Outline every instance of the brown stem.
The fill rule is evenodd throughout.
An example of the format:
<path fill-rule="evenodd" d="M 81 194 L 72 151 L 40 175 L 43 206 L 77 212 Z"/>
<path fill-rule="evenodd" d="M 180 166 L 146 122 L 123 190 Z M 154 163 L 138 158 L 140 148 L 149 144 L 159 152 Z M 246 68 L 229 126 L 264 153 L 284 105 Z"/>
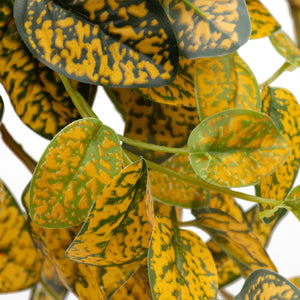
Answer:
<path fill-rule="evenodd" d="M 294 28 L 297 44 L 298 47 L 300 47 L 300 6 L 296 4 L 296 1 L 294 0 L 287 0 L 289 4 L 290 10 L 291 16 L 292 14 L 292 19 L 294 24 Z"/>
<path fill-rule="evenodd" d="M 2 136 L 2 139 L 7 146 L 24 164 L 31 173 L 33 173 L 36 166 L 37 162 L 26 153 L 21 145 L 17 143 L 7 130 L 3 123 L 2 123 L 0 127 L 0 132 Z"/>
<path fill-rule="evenodd" d="M 221 293 L 225 300 L 232 300 L 235 298 L 233 296 L 224 290 L 222 289 L 220 289 L 219 292 Z"/>

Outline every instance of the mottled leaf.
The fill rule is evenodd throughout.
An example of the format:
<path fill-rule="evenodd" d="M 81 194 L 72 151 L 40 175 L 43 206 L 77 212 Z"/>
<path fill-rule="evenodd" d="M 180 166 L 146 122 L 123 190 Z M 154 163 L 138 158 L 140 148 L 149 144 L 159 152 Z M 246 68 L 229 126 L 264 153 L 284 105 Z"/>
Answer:
<path fill-rule="evenodd" d="M 67 250 L 66 255 L 71 260 L 82 263 L 99 266 L 108 266 L 125 264 L 140 260 L 146 257 L 152 231 L 149 222 L 146 204 L 152 201 L 151 194 L 146 191 L 148 183 L 148 176 L 146 163 L 143 159 L 130 165 L 124 169 L 105 187 L 94 203 L 87 219 L 78 235 Z M 154 221 L 154 215 L 151 220 Z"/>
<path fill-rule="evenodd" d="M 242 223 L 221 210 L 210 208 L 203 208 L 198 210 L 196 216 L 198 221 L 197 226 L 207 232 L 218 246 L 230 256 L 239 268 L 243 276 L 247 277 L 252 271 L 261 268 L 268 268 L 276 271 L 276 269 L 266 252 L 262 244 L 255 234 L 252 232 L 247 223 Z"/>
<path fill-rule="evenodd" d="M 300 108 L 296 98 L 286 89 L 278 88 L 273 88 L 265 86 L 262 92 L 263 105 L 262 106 L 262 111 L 270 116 L 282 134 L 291 146 L 291 152 L 286 162 L 279 167 L 273 174 L 265 179 L 255 187 L 256 195 L 265 198 L 275 199 L 281 201 L 283 201 L 289 192 L 293 185 L 298 172 L 300 161 Z M 276 216 L 282 215 L 284 211 L 283 209 L 277 211 L 274 215 L 264 219 L 265 222 L 270 222 Z M 267 205 L 261 205 L 261 210 L 266 210 L 274 208 Z"/>
<path fill-rule="evenodd" d="M 274 32 L 280 29 L 280 25 L 277 21 L 270 13 L 266 7 L 258 0 L 246 0 L 246 3 L 250 18 L 251 22 L 251 26 L 252 30 L 251 34 L 250 39 L 256 39 L 265 37 L 270 35 Z"/>
<path fill-rule="evenodd" d="M 168 4 L 169 13 L 169 17 L 176 33 L 178 41 L 180 53 L 183 56 L 190 59 L 193 58 L 223 55 L 234 52 L 248 40 L 251 32 L 249 16 L 244 0 L 233 0 L 199 1 L 194 0 L 186 1 L 191 5 L 186 5 L 184 1 L 176 0 L 170 0 Z M 199 8 L 204 15 L 198 13 Z"/>
<path fill-rule="evenodd" d="M 211 183 L 224 186 L 233 187 L 252 185 L 258 182 L 269 175 L 287 159 L 290 153 L 289 143 L 285 139 L 268 116 L 254 111 L 242 109 L 231 109 L 214 115 L 202 121 L 192 132 L 189 138 L 188 144 L 190 155 L 191 164 L 195 172 L 203 179 Z"/>
<path fill-rule="evenodd" d="M 292 189 L 292 190 L 288 195 L 287 197 L 283 202 L 284 207 L 292 211 L 296 217 L 300 220 L 300 186 L 296 186 L 296 187 Z"/>
<path fill-rule="evenodd" d="M 158 0 L 129 2 L 125 1 L 101 1 L 96 3 L 88 0 L 63 1 L 43 0 L 15 0 L 14 13 L 18 30 L 22 38 L 34 56 L 46 65 L 57 72 L 73 79 L 94 84 L 122 87 L 145 86 L 158 86 L 167 84 L 173 80 L 176 74 L 178 62 L 178 53 L 176 40 L 170 22 Z"/>
<path fill-rule="evenodd" d="M 254 75 L 248 66 L 237 53 L 219 57 L 200 59 L 199 58 L 195 74 L 195 87 L 197 106 L 201 121 L 214 114 L 228 109 L 239 108 L 249 109 L 257 111 L 260 111 L 261 105 L 260 91 L 259 90 L 258 84 Z"/>
<path fill-rule="evenodd" d="M 76 225 L 83 222 L 93 202 L 101 191 L 121 169 L 121 150 L 118 138 L 112 129 L 102 124 L 99 120 L 91 118 L 88 118 L 76 121 L 63 129 L 50 143 L 43 154 L 35 170 L 31 184 L 30 193 L 30 215 L 33 221 L 38 224 L 50 228 L 61 228 Z"/>
<path fill-rule="evenodd" d="M 1 125 L 2 116 L 3 118 L 4 109 L 4 105 L 3 100 L 0 94 L 0 123 Z"/>
<path fill-rule="evenodd" d="M 245 282 L 242 289 L 238 295 L 234 298 L 235 300 L 248 299 L 254 300 L 273 299 L 281 299 L 290 300 L 295 299 L 295 300 L 300 298 L 300 290 L 296 286 L 286 279 L 280 275 L 272 271 L 265 269 L 260 269 L 262 270 L 257 270 L 250 274 L 250 275 Z"/>
<path fill-rule="evenodd" d="M 296 277 L 290 278 L 289 281 L 290 281 L 298 288 L 300 288 L 300 277 L 298 276 Z"/>
<path fill-rule="evenodd" d="M 163 217 L 156 217 L 156 220 L 149 250 L 148 262 L 150 286 L 153 298 L 157 299 L 215 299 L 217 295 L 217 274 L 213 259 L 204 242 L 193 232 L 179 229 L 173 226 L 172 222 L 169 218 Z"/>
<path fill-rule="evenodd" d="M 0 293 L 6 293 L 25 289 L 35 284 L 40 279 L 41 262 L 40 257 L 35 248 L 27 229 L 26 222 L 23 215 L 14 198 L 5 186 L 0 191 L 0 192 L 5 194 L 0 195 L 3 199 L 3 203 L 0 212 Z"/>

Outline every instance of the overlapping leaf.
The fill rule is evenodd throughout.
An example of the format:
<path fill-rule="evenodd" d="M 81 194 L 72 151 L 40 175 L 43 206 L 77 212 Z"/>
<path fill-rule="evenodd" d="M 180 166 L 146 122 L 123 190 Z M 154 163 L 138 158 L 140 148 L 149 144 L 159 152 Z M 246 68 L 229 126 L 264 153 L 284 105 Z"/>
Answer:
<path fill-rule="evenodd" d="M 87 264 L 99 266 L 107 266 L 127 264 L 145 258 L 147 254 L 152 230 L 149 221 L 147 211 L 147 205 L 153 206 L 152 201 L 151 194 L 147 192 L 148 178 L 146 162 L 141 160 L 128 166 L 106 186 L 95 202 L 87 219 L 81 230 L 66 252 L 67 257 L 74 261 Z M 152 222 L 154 222 L 154 215 L 150 216 Z"/>
<path fill-rule="evenodd" d="M 256 300 L 269 299 L 286 299 L 290 300 L 295 299 L 295 300 L 300 298 L 300 290 L 292 283 L 280 275 L 272 271 L 266 269 L 262 269 L 253 272 L 247 279 L 244 284 L 242 289 L 238 295 L 234 298 L 235 300 L 246 299 Z"/>
<path fill-rule="evenodd" d="M 294 214 L 300 221 L 300 186 L 296 186 L 288 195 L 286 199 L 283 201 L 283 205 L 294 213 Z"/>
<path fill-rule="evenodd" d="M 300 108 L 296 98 L 286 89 L 278 88 L 273 88 L 265 86 L 262 93 L 263 104 L 262 108 L 263 112 L 269 115 L 275 123 L 281 133 L 290 144 L 291 146 L 291 152 L 286 162 L 282 165 L 270 176 L 265 179 L 255 187 L 256 191 L 256 195 L 260 196 L 264 198 L 276 199 L 280 201 L 283 201 L 289 192 L 293 185 L 298 172 L 300 161 L 300 130 L 299 132 L 300 124 Z M 262 205 L 261 209 L 265 210 L 273 208 L 267 205 Z M 274 217 L 263 218 L 265 222 L 270 222 Z M 277 216 L 283 213 L 283 210 L 278 210 L 275 215 Z"/>
<path fill-rule="evenodd" d="M 18 30 L 27 46 L 36 58 L 54 70 L 73 79 L 94 84 L 106 85 L 118 87 L 149 86 L 158 86 L 167 84 L 173 80 L 177 72 L 178 58 L 177 44 L 170 22 L 158 0 L 146 1 L 138 1 L 131 3 L 124 1 L 113 2 L 105 1 L 95 3 L 87 0 L 66 1 L 40 0 L 16 0 L 14 13 Z"/>
<path fill-rule="evenodd" d="M 149 250 L 148 263 L 150 284 L 152 295 L 154 299 L 215 299 L 217 295 L 217 274 L 213 259 L 205 244 L 195 233 L 185 230 L 174 228 L 170 219 L 165 217 L 156 217 L 156 220 Z"/>
<path fill-rule="evenodd" d="M 169 13 L 169 17 L 176 33 L 179 46 L 180 54 L 189 59 L 193 58 L 222 55 L 234 52 L 248 40 L 251 31 L 250 26 L 250 22 L 246 6 L 244 0 L 234 0 L 224 1 L 220 0 L 207 2 L 201 2 L 193 0 L 187 1 L 190 5 L 186 5 L 183 1 L 175 0 L 170 0 L 168 4 Z"/>
<path fill-rule="evenodd" d="M 261 103 L 259 88 L 256 78 L 248 66 L 237 53 L 219 57 L 201 59 L 197 60 L 197 66 L 195 74 L 195 89 L 197 106 L 201 121 L 202 120 L 214 114 L 228 109 L 237 108 L 252 109 L 250 110 L 260 111 Z"/>
<path fill-rule="evenodd" d="M 251 27 L 252 31 L 251 34 L 250 39 L 256 39 L 265 37 L 270 35 L 274 32 L 280 29 L 280 25 L 277 21 L 270 13 L 266 7 L 258 0 L 246 0 L 246 3 L 250 18 L 251 22 Z"/>
<path fill-rule="evenodd" d="M 41 262 L 40 257 L 35 248 L 27 229 L 25 220 L 15 200 L 5 186 L 0 191 L 2 193 L 0 197 L 3 198 L 3 203 L 0 212 L 0 293 L 4 293 L 22 290 L 34 285 L 40 279 Z"/>
<path fill-rule="evenodd" d="M 285 139 L 268 116 L 254 111 L 242 109 L 232 109 L 214 115 L 202 121 L 191 133 L 188 142 L 191 164 L 195 172 L 203 179 L 211 183 L 225 186 L 234 187 L 252 185 L 256 183 L 269 175 L 288 158 L 290 151 L 289 143 Z"/>
<path fill-rule="evenodd" d="M 112 129 L 102 124 L 99 120 L 91 118 L 88 118 L 76 121 L 63 129 L 51 142 L 43 154 L 35 170 L 31 184 L 30 195 L 30 215 L 33 221 L 39 225 L 51 228 L 61 228 L 76 225 L 83 222 L 93 202 L 106 184 L 121 170 L 121 150 L 118 138 Z"/>

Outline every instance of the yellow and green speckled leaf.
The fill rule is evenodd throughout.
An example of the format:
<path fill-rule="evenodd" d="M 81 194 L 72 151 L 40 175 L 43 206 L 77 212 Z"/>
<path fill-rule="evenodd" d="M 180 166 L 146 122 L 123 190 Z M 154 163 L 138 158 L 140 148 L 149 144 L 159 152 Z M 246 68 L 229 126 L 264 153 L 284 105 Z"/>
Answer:
<path fill-rule="evenodd" d="M 296 186 L 288 195 L 286 199 L 283 202 L 284 207 L 292 211 L 296 217 L 300 220 L 300 186 Z"/>
<path fill-rule="evenodd" d="M 208 191 L 196 186 L 183 181 L 181 181 L 176 178 L 160 172 L 154 170 L 150 170 L 149 174 L 151 181 L 151 185 L 152 193 L 156 200 L 165 203 L 169 205 L 174 205 L 185 208 L 196 208 L 206 206 L 208 202 Z M 163 163 L 164 166 L 171 169 L 189 176 L 195 177 L 195 174 L 190 165 L 188 155 L 175 155 Z"/>
<path fill-rule="evenodd" d="M 122 160 L 120 143 L 117 136 L 113 130 L 103 124 L 98 119 L 86 118 L 74 122 L 63 129 L 50 143 L 43 154 L 35 170 L 31 184 L 30 191 L 30 200 L 29 210 L 31 218 L 36 224 L 50 228 L 61 228 L 70 226 L 74 226 L 83 222 L 87 215 L 90 209 L 92 204 L 105 185 L 109 183 L 116 174 L 120 173 Z"/>
<path fill-rule="evenodd" d="M 240 108 L 260 111 L 261 105 L 261 101 L 259 87 L 256 78 L 248 66 L 238 54 L 234 53 L 229 55 L 217 57 L 200 59 L 197 60 L 198 62 L 195 74 L 195 89 L 198 112 L 199 112 L 200 118 L 202 120 L 216 113 L 229 109 Z"/>
<path fill-rule="evenodd" d="M 223 55 L 234 52 L 248 40 L 251 32 L 249 15 L 244 0 L 227 0 L 205 1 L 187 0 L 189 1 L 170 0 L 168 4 L 169 13 L 169 17 L 176 33 L 178 41 L 180 54 L 189 59 L 193 58 L 213 56 Z M 199 8 L 205 15 L 198 14 Z"/>
<path fill-rule="evenodd" d="M 261 268 L 267 268 L 276 271 L 276 268 L 270 259 L 261 242 L 249 227 L 247 223 L 237 221 L 237 220 L 228 214 L 220 210 L 211 208 L 203 208 L 198 210 L 196 216 L 198 221 L 197 226 L 207 232 L 215 243 L 225 252 L 230 256 L 239 268 L 243 276 L 247 277 L 252 271 Z"/>
<path fill-rule="evenodd" d="M 251 34 L 250 39 L 256 39 L 265 37 L 270 35 L 281 27 L 279 23 L 277 21 L 270 13 L 266 7 L 258 0 L 246 0 L 246 3 L 250 18 L 251 22 L 251 26 L 252 30 Z"/>
<path fill-rule="evenodd" d="M 188 142 L 191 164 L 194 170 L 202 179 L 214 184 L 230 187 L 246 186 L 255 184 L 269 175 L 287 159 L 290 153 L 290 145 L 281 134 L 273 122 L 267 115 L 254 111 L 242 109 L 231 109 L 213 115 L 202 121 L 191 133 Z"/>
<path fill-rule="evenodd" d="M 129 2 L 125 1 L 100 1 L 83 0 L 68 1 L 40 0 L 16 0 L 14 12 L 17 28 L 25 43 L 35 57 L 52 69 L 70 78 L 84 82 L 95 84 L 119 87 L 156 86 L 166 85 L 172 81 L 176 75 L 178 63 L 178 50 L 175 36 L 167 16 L 158 0 Z"/>
<path fill-rule="evenodd" d="M 285 58 L 288 62 L 296 66 L 300 66 L 300 50 L 297 46 L 292 40 L 284 31 L 280 30 L 279 30 L 270 35 L 269 38 L 272 44 L 279 54 Z"/>
<path fill-rule="evenodd" d="M 262 92 L 263 105 L 262 106 L 262 111 L 270 116 L 275 123 L 281 133 L 290 144 L 291 146 L 291 152 L 286 162 L 279 167 L 273 174 L 265 179 L 255 187 L 256 195 L 265 198 L 275 199 L 281 201 L 283 201 L 289 192 L 293 185 L 298 172 L 300 161 L 300 107 L 295 97 L 288 90 L 281 88 L 273 88 L 265 86 Z M 277 211 L 274 215 L 264 219 L 264 222 L 270 222 L 275 216 L 282 215 L 284 210 L 282 209 Z M 266 210 L 274 208 L 267 205 L 261 205 L 261 210 Z"/>
<path fill-rule="evenodd" d="M 4 106 L 3 100 L 0 94 L 0 123 L 1 125 L 2 116 L 3 118 Z"/>
<path fill-rule="evenodd" d="M 300 288 L 300 277 L 298 276 L 296 277 L 290 278 L 289 281 L 293 283 L 297 288 Z"/>
<path fill-rule="evenodd" d="M 193 232 L 179 229 L 173 226 L 172 222 L 169 218 L 163 217 L 156 217 L 156 221 L 150 245 L 148 258 L 149 278 L 153 299 L 160 300 L 171 299 L 169 300 L 186 299 L 216 299 L 218 287 L 217 280 L 217 274 L 214 262 L 212 257 L 204 242 Z"/>
<path fill-rule="evenodd" d="M 277 273 L 270 270 L 265 269 L 261 269 L 253 272 L 247 279 L 244 284 L 242 289 L 238 295 L 233 300 L 242 300 L 240 299 L 249 300 L 281 299 L 288 300 L 296 300 L 300 298 L 300 290 L 292 283 Z"/>
<path fill-rule="evenodd" d="M 6 293 L 25 289 L 35 284 L 40 279 L 41 263 L 41 259 L 28 232 L 25 219 L 15 200 L 5 186 L 0 191 L 5 194 L 0 196 L 3 200 L 0 212 L 0 293 Z"/>
<path fill-rule="evenodd" d="M 147 190 L 148 180 L 147 166 L 144 160 L 140 160 L 122 170 L 103 190 L 96 200 L 87 219 L 78 235 L 67 250 L 66 255 L 70 260 L 86 264 L 98 266 L 109 266 L 127 264 L 132 262 L 141 260 L 147 256 L 148 248 L 152 231 L 147 212 L 147 203 L 153 206 L 151 195 Z M 150 221 L 154 222 L 154 214 Z"/>

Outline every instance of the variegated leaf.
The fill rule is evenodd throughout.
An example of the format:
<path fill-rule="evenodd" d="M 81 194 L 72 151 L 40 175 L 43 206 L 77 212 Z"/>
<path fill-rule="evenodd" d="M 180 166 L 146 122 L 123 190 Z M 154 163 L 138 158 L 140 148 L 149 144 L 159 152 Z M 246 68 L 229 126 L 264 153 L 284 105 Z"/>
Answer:
<path fill-rule="evenodd" d="M 286 162 L 282 165 L 270 176 L 265 179 L 255 187 L 256 195 L 265 198 L 276 199 L 280 201 L 283 201 L 289 192 L 293 185 L 298 172 L 300 161 L 300 130 L 299 132 L 300 124 L 300 107 L 296 99 L 288 90 L 281 88 L 273 88 L 265 86 L 262 92 L 263 105 L 262 108 L 263 112 L 269 115 L 275 123 L 281 133 L 289 143 L 291 146 L 291 152 Z M 282 215 L 284 211 L 283 209 L 277 211 L 274 215 L 264 219 L 265 222 L 270 222 L 276 216 Z M 264 210 L 272 209 L 273 207 L 266 205 L 261 205 L 261 209 Z"/>
<path fill-rule="evenodd" d="M 284 207 L 285 207 L 292 211 L 296 217 L 300 220 L 300 186 L 296 186 L 288 195 L 286 199 L 283 202 Z"/>
<path fill-rule="evenodd" d="M 189 59 L 193 58 L 222 55 L 234 52 L 248 40 L 251 32 L 248 12 L 244 0 L 230 0 L 202 1 L 190 0 L 186 1 L 174 0 L 170 0 L 168 4 L 169 17 L 176 33 L 177 38 L 181 55 Z"/>
<path fill-rule="evenodd" d="M 267 177 L 287 159 L 290 153 L 290 148 L 289 144 L 281 134 L 271 119 L 266 115 L 254 111 L 242 109 L 231 109 L 214 115 L 202 121 L 191 133 L 188 142 L 191 164 L 195 172 L 203 179 L 211 183 L 224 186 L 233 187 L 252 185 Z"/>
<path fill-rule="evenodd" d="M 248 66 L 238 54 L 234 52 L 234 54 L 212 58 L 198 59 L 195 75 L 195 89 L 197 106 L 201 121 L 202 120 L 216 113 L 229 109 L 240 108 L 260 111 L 261 103 L 260 93 L 257 81 L 254 75 Z"/>
<path fill-rule="evenodd" d="M 195 233 L 173 227 L 172 221 L 168 218 L 164 217 L 156 217 L 156 221 L 150 245 L 148 258 L 149 278 L 153 298 L 158 300 L 171 299 L 215 299 L 217 295 L 217 274 L 213 259 L 205 244 Z"/>
<path fill-rule="evenodd" d="M 261 269 L 255 271 L 249 276 L 244 284 L 242 289 L 238 295 L 233 299 L 237 300 L 246 299 L 256 300 L 271 299 L 275 299 L 296 300 L 300 298 L 300 290 L 292 283 L 280 275 L 270 270 L 265 269 Z"/>
<path fill-rule="evenodd" d="M 71 260 L 82 263 L 99 266 L 109 266 L 127 264 L 132 262 L 141 260 L 146 257 L 150 240 L 152 230 L 149 222 L 146 205 L 152 201 L 150 193 L 147 193 L 148 178 L 147 167 L 144 160 L 141 160 L 128 166 L 106 186 L 96 200 L 87 219 L 78 235 L 67 250 L 66 255 Z M 154 215 L 150 217 L 154 222 Z"/>
<path fill-rule="evenodd" d="M 74 226 L 83 222 L 93 202 L 102 190 L 121 169 L 121 150 L 118 138 L 114 131 L 108 127 L 102 124 L 99 120 L 91 118 L 88 118 L 76 121 L 63 129 L 50 143 L 43 154 L 35 170 L 31 184 L 29 212 L 32 219 L 37 224 L 50 228 L 61 228 L 70 226 Z"/>
<path fill-rule="evenodd" d="M 297 288 L 300 288 L 300 277 L 298 276 L 296 277 L 290 278 L 289 281 L 293 283 Z"/>
<path fill-rule="evenodd" d="M 270 35 L 281 27 L 279 23 L 277 21 L 271 14 L 265 6 L 258 0 L 246 0 L 246 3 L 250 18 L 251 22 L 251 26 L 252 30 L 251 34 L 250 39 L 256 39 L 265 37 Z"/>
<path fill-rule="evenodd" d="M 94 84 L 121 87 L 146 86 L 158 86 L 167 84 L 173 80 L 176 74 L 178 62 L 178 53 L 176 40 L 170 22 L 158 0 L 129 2 L 124 0 L 118 2 L 104 1 L 95 3 L 88 0 L 63 1 L 45 0 L 15 0 L 15 6 L 14 13 L 18 30 L 22 38 L 34 56 L 49 67 L 57 72 L 73 79 Z"/>

